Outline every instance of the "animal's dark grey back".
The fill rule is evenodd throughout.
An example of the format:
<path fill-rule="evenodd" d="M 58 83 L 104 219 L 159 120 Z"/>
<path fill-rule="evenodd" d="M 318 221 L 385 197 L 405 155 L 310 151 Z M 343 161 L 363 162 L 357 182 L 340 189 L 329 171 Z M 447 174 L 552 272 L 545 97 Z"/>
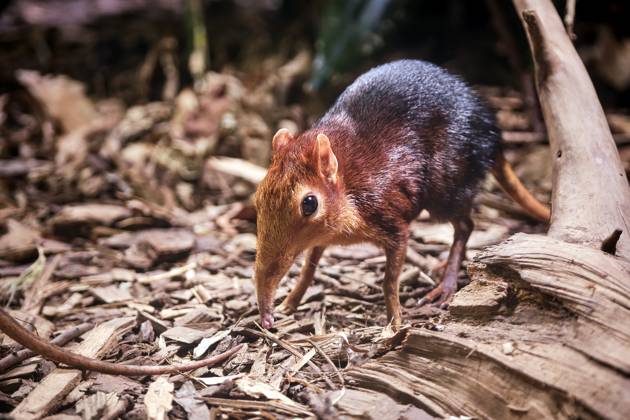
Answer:
<path fill-rule="evenodd" d="M 493 165 L 500 148 L 500 136 L 493 115 L 480 96 L 458 77 L 433 64 L 417 60 L 399 60 L 376 67 L 357 78 L 340 96 L 333 106 L 317 125 L 323 126 L 340 117 L 352 120 L 360 140 L 375 150 L 397 150 L 398 154 L 412 155 L 418 165 L 418 181 L 426 187 L 424 193 L 434 201 L 436 196 L 449 197 L 440 207 L 447 207 L 455 203 L 464 203 L 470 201 L 480 180 Z M 383 149 L 385 141 L 389 145 Z"/>
<path fill-rule="evenodd" d="M 322 122 L 338 113 L 344 113 L 357 123 L 357 127 L 366 134 L 382 131 L 392 124 L 402 124 L 422 136 L 430 135 L 431 128 L 444 126 L 451 135 L 449 140 L 457 146 L 467 149 L 469 144 L 478 150 L 470 151 L 481 160 L 484 167 L 491 166 L 499 146 L 500 137 L 493 116 L 481 98 L 462 80 L 436 65 L 418 60 L 400 60 L 378 66 L 360 76 L 341 94 L 335 104 L 322 119 Z"/>

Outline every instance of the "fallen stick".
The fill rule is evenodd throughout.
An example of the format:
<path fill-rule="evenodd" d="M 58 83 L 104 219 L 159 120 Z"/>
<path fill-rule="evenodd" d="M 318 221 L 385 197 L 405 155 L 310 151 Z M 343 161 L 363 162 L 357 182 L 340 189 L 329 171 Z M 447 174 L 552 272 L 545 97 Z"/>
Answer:
<path fill-rule="evenodd" d="M 128 365 L 106 362 L 72 353 L 33 334 L 28 331 L 19 324 L 4 310 L 0 309 L 0 328 L 5 334 L 24 346 L 47 359 L 82 370 L 95 371 L 108 374 L 130 376 L 139 376 L 171 374 L 188 371 L 215 364 L 225 360 L 241 349 L 242 345 L 236 346 L 220 355 L 199 361 L 179 365 L 167 366 L 150 366 Z"/>
<path fill-rule="evenodd" d="M 51 344 L 59 346 L 62 346 L 93 328 L 93 324 L 89 323 L 83 323 L 79 325 L 69 328 L 61 332 L 58 336 L 51 340 Z M 23 349 L 8 355 L 0 360 L 0 372 L 3 372 L 24 360 L 25 360 L 36 355 L 36 353 L 29 349 Z"/>

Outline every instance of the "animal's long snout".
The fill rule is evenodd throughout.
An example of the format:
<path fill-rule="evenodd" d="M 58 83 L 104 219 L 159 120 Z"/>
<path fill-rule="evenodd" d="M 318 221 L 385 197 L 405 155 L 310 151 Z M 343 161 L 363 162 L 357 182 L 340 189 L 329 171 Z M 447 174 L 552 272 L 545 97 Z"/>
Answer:
<path fill-rule="evenodd" d="M 270 329 L 273 325 L 274 321 L 273 312 L 275 289 L 271 290 L 272 286 L 268 283 L 268 279 L 257 274 L 256 275 L 255 279 L 257 299 L 261 324 L 263 328 Z"/>
<path fill-rule="evenodd" d="M 255 282 L 258 306 L 261 319 L 261 324 L 264 328 L 268 329 L 272 327 L 274 322 L 273 311 L 276 291 L 280 281 L 291 265 L 292 260 L 276 258 L 270 259 L 257 256 L 256 263 L 255 278 Z"/>
<path fill-rule="evenodd" d="M 262 327 L 266 329 L 270 329 L 273 327 L 274 319 L 273 314 L 271 313 L 262 313 L 261 316 L 261 323 Z"/>

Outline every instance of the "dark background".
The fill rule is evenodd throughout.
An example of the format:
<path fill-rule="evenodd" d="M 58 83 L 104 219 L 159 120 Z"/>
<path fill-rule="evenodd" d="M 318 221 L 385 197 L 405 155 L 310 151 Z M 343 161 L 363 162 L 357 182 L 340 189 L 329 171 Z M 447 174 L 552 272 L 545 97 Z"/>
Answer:
<path fill-rule="evenodd" d="M 246 83 L 255 84 L 265 73 L 263 62 L 271 57 L 286 60 L 302 49 L 312 50 L 325 58 L 333 76 L 314 70 L 311 81 L 315 82 L 319 94 L 307 96 L 327 104 L 359 72 L 377 63 L 400 57 L 421 58 L 444 65 L 476 84 L 510 86 L 521 90 L 522 80 L 519 75 L 530 70 L 529 54 L 521 25 L 509 1 L 436 1 L 422 0 L 358 1 L 321 0 L 316 1 L 248 0 L 202 1 L 207 31 L 210 70 L 236 72 Z M 45 73 L 66 74 L 87 84 L 89 95 L 97 97 L 116 96 L 131 104 L 158 98 L 162 83 L 158 76 L 148 97 L 141 97 L 134 87 L 133 75 L 153 45 L 166 36 L 176 38 L 180 68 L 185 69 L 191 44 L 186 2 L 173 0 L 113 0 L 96 2 L 89 0 L 56 0 L 48 1 L 18 0 L 4 2 L 0 10 L 0 91 L 5 92 L 20 89 L 13 72 L 18 69 L 35 69 Z M 630 105 L 629 86 L 615 86 L 597 68 L 611 66 L 610 61 L 630 53 L 618 47 L 629 40 L 630 4 L 622 0 L 594 1 L 577 1 L 575 21 L 576 46 L 585 59 L 605 107 L 626 108 Z M 384 13 L 362 28 L 357 22 L 362 12 L 373 5 L 384 7 Z M 306 91 L 299 86 L 293 93 L 290 101 L 306 101 Z M 182 85 L 190 84 L 189 73 L 181 70 Z M 564 16 L 565 1 L 557 1 L 559 13 Z M 503 26 L 503 34 L 497 27 L 497 21 Z"/>

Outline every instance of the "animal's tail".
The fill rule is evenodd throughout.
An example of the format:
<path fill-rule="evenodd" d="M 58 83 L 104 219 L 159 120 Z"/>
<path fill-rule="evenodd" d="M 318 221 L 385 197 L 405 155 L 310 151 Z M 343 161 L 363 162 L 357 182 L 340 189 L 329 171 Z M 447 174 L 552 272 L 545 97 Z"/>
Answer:
<path fill-rule="evenodd" d="M 534 218 L 538 220 L 548 222 L 550 219 L 550 208 L 539 201 L 528 191 L 515 174 L 511 165 L 505 158 L 502 152 L 500 152 L 492 172 L 495 177 L 504 191 L 511 197 L 529 214 Z"/>

